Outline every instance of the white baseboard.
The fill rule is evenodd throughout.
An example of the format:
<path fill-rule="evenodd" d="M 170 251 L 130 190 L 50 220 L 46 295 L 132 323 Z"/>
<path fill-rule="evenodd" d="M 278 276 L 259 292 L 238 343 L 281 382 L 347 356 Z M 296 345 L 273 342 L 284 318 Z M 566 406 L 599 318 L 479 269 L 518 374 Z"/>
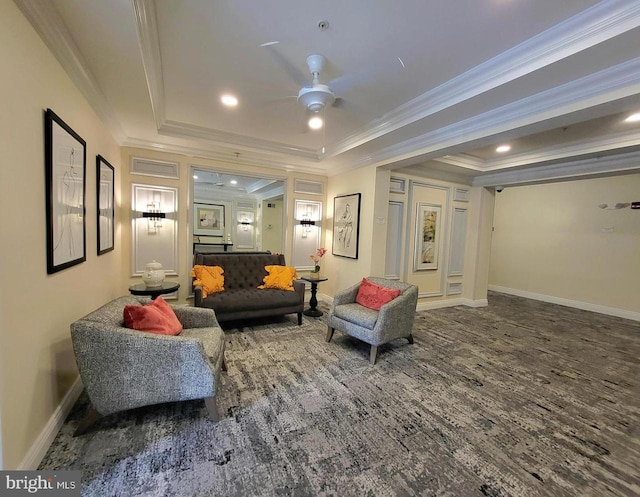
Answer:
<path fill-rule="evenodd" d="M 318 293 L 316 296 L 319 301 L 325 302 L 330 305 L 331 305 L 333 301 L 333 297 L 329 296 L 330 295 L 322 294 Z"/>
<path fill-rule="evenodd" d="M 488 289 L 496 292 L 508 294 L 565 306 L 623 318 L 638 321 L 640 321 L 640 312 L 637 312 L 616 308 L 586 302 L 578 301 L 542 294 L 515 289 L 494 285 L 489 285 Z"/>
<path fill-rule="evenodd" d="M 418 301 L 417 307 L 417 311 L 427 310 L 462 305 L 473 307 L 484 307 L 488 305 L 487 299 L 481 299 L 475 300 L 463 298 L 455 298 L 457 299 L 437 300 L 439 301 L 424 302 Z M 318 294 L 317 296 L 318 300 L 325 302 L 330 305 L 333 301 L 332 297 L 325 294 Z"/>
<path fill-rule="evenodd" d="M 418 301 L 417 307 L 417 311 L 430 310 L 434 309 L 464 305 L 470 307 L 484 307 L 488 305 L 487 299 L 481 299 L 475 300 L 464 298 L 457 298 L 453 299 L 449 299 L 427 302 Z"/>
<path fill-rule="evenodd" d="M 21 471 L 32 470 L 36 470 L 59 431 L 72 408 L 82 392 L 83 385 L 79 376 L 78 377 L 55 410 L 49 420 L 36 439 L 22 461 L 16 469 Z"/>

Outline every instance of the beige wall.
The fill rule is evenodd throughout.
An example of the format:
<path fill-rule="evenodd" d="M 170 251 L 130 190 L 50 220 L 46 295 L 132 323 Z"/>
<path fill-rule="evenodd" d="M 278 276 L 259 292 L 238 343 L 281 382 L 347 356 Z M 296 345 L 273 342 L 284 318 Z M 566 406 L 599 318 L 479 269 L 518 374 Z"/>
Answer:
<path fill-rule="evenodd" d="M 376 188 L 380 186 L 377 181 L 376 168 L 372 166 L 329 177 L 325 224 L 326 228 L 325 246 L 328 250 L 323 265 L 323 273 L 329 279 L 318 288 L 320 293 L 332 296 L 336 292 L 356 283 L 366 276 L 374 274 L 382 275 L 384 271 L 384 257 L 385 237 L 381 240 L 373 238 L 373 231 L 376 201 Z M 334 197 L 361 192 L 359 247 L 358 259 L 353 259 L 332 255 Z M 381 267 L 372 269 L 373 251 L 374 246 L 382 249 L 383 253 Z M 387 217 L 386 207 L 381 216 Z M 386 189 L 388 193 L 388 180 Z"/>
<path fill-rule="evenodd" d="M 495 205 L 495 190 L 483 187 L 472 187 L 470 194 L 470 200 L 467 239 L 467 244 L 465 249 L 464 270 L 463 297 L 468 300 L 480 303 L 486 301 L 487 297 L 491 251 L 493 218 Z"/>
<path fill-rule="evenodd" d="M 262 202 L 262 207 L 261 211 L 262 215 L 261 222 L 262 244 L 262 250 L 269 250 L 274 253 L 280 253 L 283 251 L 282 246 L 282 230 L 281 230 L 283 215 L 283 200 L 266 200 Z M 274 204 L 275 208 L 268 208 L 267 204 Z"/>
<path fill-rule="evenodd" d="M 2 273 L 0 370 L 3 464 L 5 469 L 14 469 L 19 466 L 76 378 L 77 372 L 69 334 L 69 323 L 121 293 L 122 256 L 120 234 L 119 186 L 122 175 L 118 145 L 13 2 L 2 0 L 0 4 L 0 58 L 2 62 L 0 122 L 0 196 L 2 203 L 1 269 Z M 87 142 L 86 197 L 86 262 L 52 275 L 46 275 L 46 250 L 44 138 L 44 111 L 50 107 Z M 116 225 L 115 250 L 98 258 L 96 244 L 96 154 L 102 154 L 116 168 Z"/>
<path fill-rule="evenodd" d="M 491 258 L 490 285 L 639 313 L 640 308 L 640 210 L 604 210 L 597 207 L 600 203 L 640 201 L 640 174 L 623 176 L 508 188 L 496 195 L 495 216 Z"/>

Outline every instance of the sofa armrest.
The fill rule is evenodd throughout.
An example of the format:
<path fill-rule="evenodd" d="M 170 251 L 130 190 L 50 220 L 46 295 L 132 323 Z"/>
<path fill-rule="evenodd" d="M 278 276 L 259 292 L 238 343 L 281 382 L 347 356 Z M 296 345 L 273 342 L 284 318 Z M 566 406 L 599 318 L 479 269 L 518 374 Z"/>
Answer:
<path fill-rule="evenodd" d="M 197 307 L 203 307 L 202 289 L 202 285 L 196 285 L 192 288 L 194 288 L 194 306 Z"/>
<path fill-rule="evenodd" d="M 304 298 L 306 286 L 304 281 L 300 280 L 295 280 L 293 283 L 294 290 L 298 295 L 303 306 L 304 306 Z"/>
<path fill-rule="evenodd" d="M 192 307 L 188 306 L 172 307 L 178 319 L 181 323 L 184 329 L 197 328 L 220 327 L 213 309 L 201 307 Z"/>

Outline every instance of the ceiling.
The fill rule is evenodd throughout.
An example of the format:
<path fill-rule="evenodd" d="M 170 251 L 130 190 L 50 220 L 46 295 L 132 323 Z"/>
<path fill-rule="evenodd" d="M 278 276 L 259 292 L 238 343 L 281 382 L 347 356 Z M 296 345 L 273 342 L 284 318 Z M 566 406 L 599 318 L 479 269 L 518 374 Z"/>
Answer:
<path fill-rule="evenodd" d="M 284 181 L 280 180 L 254 177 L 236 174 L 226 174 L 204 169 L 195 169 L 193 174 L 194 194 L 196 199 L 204 200 L 205 199 L 214 200 L 218 199 L 235 198 L 242 196 L 252 197 L 261 201 L 282 198 L 284 194 Z"/>
<path fill-rule="evenodd" d="M 402 5 L 386 0 L 326 0 L 322 2 L 242 0 L 50 0 L 14 0 L 122 145 L 164 150 L 223 161 L 331 175 L 351 169 L 371 165 L 485 185 L 640 171 L 640 123 L 623 123 L 625 117 L 640 110 L 640 0 L 565 0 L 561 2 L 532 0 L 403 0 Z M 336 105 L 324 109 L 325 128 L 313 132 L 305 125 L 310 113 L 295 99 L 299 89 L 312 81 L 305 60 L 309 54 L 323 54 L 328 61 L 319 78 L 338 96 Z M 219 97 L 229 91 L 240 100 L 236 108 L 223 107 Z M 508 141 L 512 151 L 498 156 L 494 147 Z"/>

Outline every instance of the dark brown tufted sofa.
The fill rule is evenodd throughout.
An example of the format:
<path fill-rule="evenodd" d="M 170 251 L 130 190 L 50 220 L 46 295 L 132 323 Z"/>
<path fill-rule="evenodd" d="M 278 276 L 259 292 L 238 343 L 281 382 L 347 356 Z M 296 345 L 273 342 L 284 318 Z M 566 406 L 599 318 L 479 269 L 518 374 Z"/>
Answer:
<path fill-rule="evenodd" d="M 271 289 L 258 289 L 267 273 L 264 266 L 271 265 L 286 265 L 284 255 L 265 252 L 244 253 L 240 252 L 222 253 L 195 253 L 194 258 L 194 265 L 221 266 L 224 271 L 224 292 L 212 294 L 203 299 L 201 286 L 194 286 L 194 306 L 214 309 L 218 322 L 297 313 L 298 324 L 302 324 L 302 314 L 304 307 L 304 296 L 305 286 L 303 281 L 294 281 L 294 291 Z"/>

